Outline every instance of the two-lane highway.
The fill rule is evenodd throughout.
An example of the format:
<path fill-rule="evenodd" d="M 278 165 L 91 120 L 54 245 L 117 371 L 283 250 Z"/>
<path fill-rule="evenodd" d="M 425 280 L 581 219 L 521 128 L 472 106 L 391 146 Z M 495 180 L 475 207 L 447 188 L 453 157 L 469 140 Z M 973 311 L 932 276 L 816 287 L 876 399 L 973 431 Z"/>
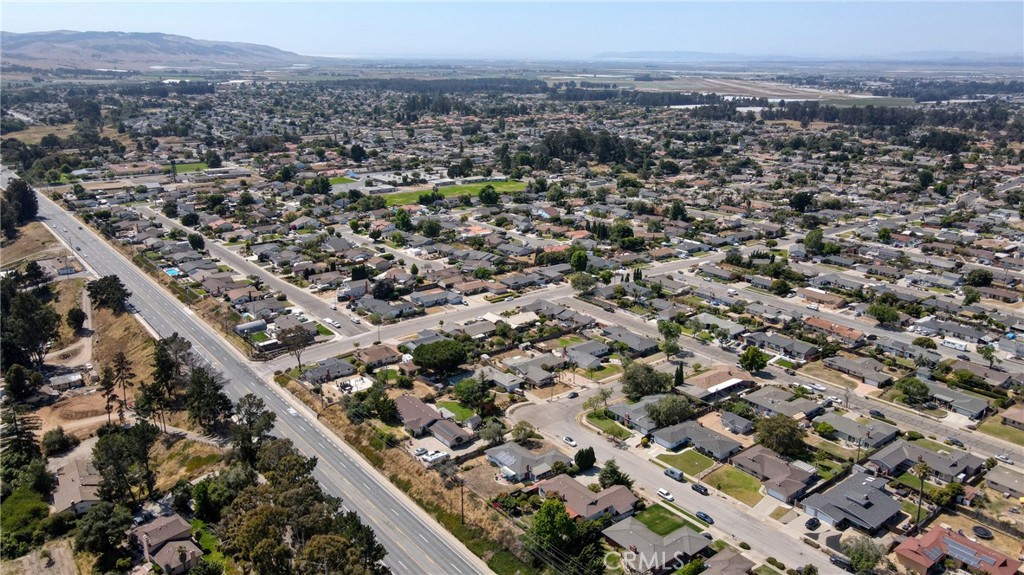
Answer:
<path fill-rule="evenodd" d="M 87 227 L 83 226 L 68 213 L 40 194 L 40 215 L 56 234 L 69 242 L 95 272 L 101 275 L 117 275 L 133 294 L 131 301 L 140 314 L 159 335 L 166 336 L 176 332 L 190 340 L 199 354 L 225 375 L 227 382 L 225 390 L 233 400 L 251 392 L 263 398 L 269 408 L 279 416 L 274 433 L 291 440 L 304 455 L 319 458 L 316 475 L 329 493 L 343 498 L 347 507 L 357 512 L 374 531 L 388 552 L 385 563 L 397 574 L 448 574 L 465 575 L 490 572 L 486 565 L 386 479 L 368 465 L 353 449 L 334 437 L 305 407 L 270 383 L 266 365 L 252 365 L 208 326 Z M 299 415 L 290 415 L 289 408 L 296 410 Z"/>

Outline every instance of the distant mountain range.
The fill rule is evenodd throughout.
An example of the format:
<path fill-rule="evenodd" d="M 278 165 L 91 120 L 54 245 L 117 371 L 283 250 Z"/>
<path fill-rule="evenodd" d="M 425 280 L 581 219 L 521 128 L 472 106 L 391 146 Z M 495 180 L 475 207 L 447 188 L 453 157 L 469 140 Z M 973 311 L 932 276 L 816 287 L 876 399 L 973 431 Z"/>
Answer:
<path fill-rule="evenodd" d="M 806 57 L 782 55 L 749 55 L 692 51 L 632 51 L 628 52 L 606 52 L 598 54 L 593 58 L 600 60 L 613 60 L 637 62 L 686 63 L 745 63 L 768 62 L 835 62 L 839 61 L 864 62 L 976 62 L 1019 64 L 1024 60 L 1024 53 L 1006 54 L 997 54 L 981 52 L 931 51 L 909 52 L 887 55 L 839 57 Z"/>
<path fill-rule="evenodd" d="M 155 67 L 204 69 L 232 69 L 314 63 L 323 59 L 304 56 L 259 44 L 199 40 L 182 36 L 157 33 L 51 31 L 27 33 L 0 32 L 0 44 L 3 48 L 0 59 L 4 65 L 19 65 L 42 69 L 57 68 L 146 70 Z"/>

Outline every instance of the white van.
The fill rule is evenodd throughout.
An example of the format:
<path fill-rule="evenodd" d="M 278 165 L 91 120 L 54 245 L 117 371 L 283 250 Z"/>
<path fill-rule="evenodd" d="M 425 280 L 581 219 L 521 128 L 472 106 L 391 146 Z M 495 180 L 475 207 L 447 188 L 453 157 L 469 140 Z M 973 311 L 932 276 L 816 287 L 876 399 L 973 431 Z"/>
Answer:
<path fill-rule="evenodd" d="M 728 289 L 727 290 L 727 294 L 731 296 L 735 296 L 738 295 L 738 291 L 736 289 L 730 288 Z"/>

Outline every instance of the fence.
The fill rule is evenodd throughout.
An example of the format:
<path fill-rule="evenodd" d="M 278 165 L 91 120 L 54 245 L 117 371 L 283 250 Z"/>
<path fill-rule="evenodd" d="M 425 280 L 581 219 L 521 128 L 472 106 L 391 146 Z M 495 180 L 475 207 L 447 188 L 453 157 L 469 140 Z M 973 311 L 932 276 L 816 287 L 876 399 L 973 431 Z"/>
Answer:
<path fill-rule="evenodd" d="M 1024 529 L 1005 521 L 1000 520 L 975 509 L 957 505 L 955 509 L 956 513 L 969 517 L 977 521 L 1002 532 L 1020 541 L 1024 541 Z"/>

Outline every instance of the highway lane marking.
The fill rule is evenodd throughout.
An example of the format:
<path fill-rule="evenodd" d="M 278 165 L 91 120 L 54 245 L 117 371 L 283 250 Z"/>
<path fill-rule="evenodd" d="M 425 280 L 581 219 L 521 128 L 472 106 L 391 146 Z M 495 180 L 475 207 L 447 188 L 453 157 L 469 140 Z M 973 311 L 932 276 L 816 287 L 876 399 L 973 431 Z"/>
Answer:
<path fill-rule="evenodd" d="M 389 508 L 396 516 L 400 517 L 400 514 L 393 508 Z"/>
<path fill-rule="evenodd" d="M 408 568 L 400 559 L 396 559 L 396 560 L 398 563 L 403 569 L 404 570 L 408 570 Z"/>
<path fill-rule="evenodd" d="M 464 572 L 460 569 L 458 567 L 455 563 L 451 563 L 452 567 L 454 567 L 458 573 L 462 573 Z"/>
<path fill-rule="evenodd" d="M 428 541 L 421 532 L 416 534 L 426 543 L 428 543 Z"/>

